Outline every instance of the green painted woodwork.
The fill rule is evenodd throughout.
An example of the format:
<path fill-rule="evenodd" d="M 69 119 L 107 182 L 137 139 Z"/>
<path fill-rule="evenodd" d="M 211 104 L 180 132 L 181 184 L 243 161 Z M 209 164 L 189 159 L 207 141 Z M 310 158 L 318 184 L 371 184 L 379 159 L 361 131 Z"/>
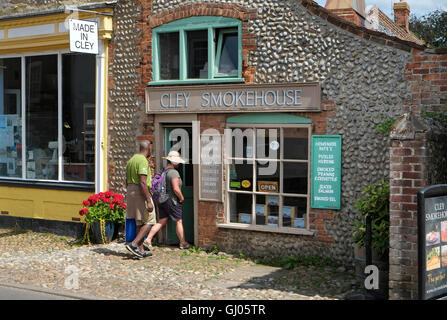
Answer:
<path fill-rule="evenodd" d="M 198 17 L 192 17 L 174 21 L 170 23 L 157 27 L 152 30 L 153 36 L 152 40 L 153 48 L 152 52 L 153 74 L 153 81 L 149 82 L 148 85 L 163 85 L 211 83 L 236 82 L 243 82 L 242 75 L 242 41 L 241 36 L 242 28 L 242 24 L 240 20 L 225 17 L 203 16 Z M 186 32 L 194 30 L 208 30 L 208 79 L 187 79 L 187 53 Z M 218 57 L 216 57 L 216 47 L 214 39 L 215 29 L 232 28 L 233 33 L 236 30 L 238 34 L 238 74 L 235 76 L 221 75 L 217 75 L 218 68 L 217 68 L 220 57 L 220 49 L 217 53 Z M 159 58 L 160 52 L 159 33 L 179 32 L 179 48 L 180 52 L 179 63 L 180 75 L 178 80 L 160 80 L 160 62 Z M 220 34 L 217 40 L 217 48 L 221 48 L 223 39 L 222 34 Z"/>
<path fill-rule="evenodd" d="M 248 114 L 243 114 L 235 116 L 228 117 L 226 121 L 227 123 L 238 124 L 310 124 L 312 123 L 310 119 L 289 114 L 285 113 L 252 113 Z"/>
<path fill-rule="evenodd" d="M 312 136 L 311 141 L 311 207 L 319 209 L 331 209 L 340 210 L 341 206 L 341 160 L 342 138 L 339 134 L 338 135 Z"/>

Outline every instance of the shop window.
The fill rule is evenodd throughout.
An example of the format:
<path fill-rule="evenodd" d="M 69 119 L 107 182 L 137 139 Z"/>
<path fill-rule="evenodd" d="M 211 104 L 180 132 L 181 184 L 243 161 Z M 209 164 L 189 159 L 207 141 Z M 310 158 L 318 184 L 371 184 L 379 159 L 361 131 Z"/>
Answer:
<path fill-rule="evenodd" d="M 0 178 L 17 178 L 29 180 L 94 182 L 95 136 L 95 57 L 91 55 L 57 54 L 39 55 L 0 59 L 0 135 L 7 138 L 0 141 Z"/>
<path fill-rule="evenodd" d="M 292 124 L 273 126 L 263 125 L 231 125 L 231 146 L 227 146 L 228 154 L 226 154 L 227 176 L 227 197 L 228 201 L 227 212 L 227 222 L 232 223 L 250 225 L 253 229 L 271 230 L 308 229 L 309 193 L 309 141 L 312 127 L 308 124 Z"/>
<path fill-rule="evenodd" d="M 182 83 L 209 82 L 227 82 L 242 81 L 241 31 L 241 22 L 235 19 L 220 17 L 193 17 L 175 21 L 153 29 L 153 81 L 149 84 Z"/>
<path fill-rule="evenodd" d="M 12 177 L 10 178 L 22 177 L 22 114 L 21 91 L 21 58 L 9 58 L 7 59 L 0 59 L 0 150 L 0 177 Z"/>

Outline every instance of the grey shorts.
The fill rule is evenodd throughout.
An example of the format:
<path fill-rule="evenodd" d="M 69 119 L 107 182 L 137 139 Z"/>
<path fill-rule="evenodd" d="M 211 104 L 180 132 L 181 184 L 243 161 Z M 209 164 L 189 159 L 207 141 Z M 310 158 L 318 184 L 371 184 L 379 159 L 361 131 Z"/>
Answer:
<path fill-rule="evenodd" d="M 174 221 L 177 221 L 182 219 L 183 215 L 183 206 L 181 203 L 177 203 L 175 206 L 172 200 L 173 199 L 168 199 L 167 201 L 162 204 L 158 205 L 159 220 L 165 218 L 169 218 Z"/>

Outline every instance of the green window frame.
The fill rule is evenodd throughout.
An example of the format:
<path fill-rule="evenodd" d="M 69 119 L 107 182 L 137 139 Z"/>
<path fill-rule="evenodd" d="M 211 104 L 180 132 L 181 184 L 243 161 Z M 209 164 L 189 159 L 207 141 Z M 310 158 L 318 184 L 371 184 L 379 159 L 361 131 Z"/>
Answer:
<path fill-rule="evenodd" d="M 174 21 L 170 23 L 157 27 L 152 30 L 152 40 L 153 46 L 152 50 L 153 72 L 153 81 L 149 82 L 148 85 L 175 84 L 214 83 L 237 82 L 244 82 L 242 75 L 242 41 L 241 37 L 242 25 L 242 21 L 233 18 L 209 16 L 203 16 L 199 17 L 192 17 Z M 188 70 L 187 31 L 197 31 L 199 30 L 207 30 L 208 40 L 208 58 L 207 62 L 208 68 L 208 78 L 204 79 L 192 79 L 187 77 Z M 160 41 L 159 36 L 166 33 L 179 33 L 179 79 L 166 80 L 160 79 Z M 218 74 L 218 68 L 221 57 L 224 35 L 237 31 L 238 41 L 238 67 L 237 74 Z M 221 30 L 218 34 L 216 30 Z"/>

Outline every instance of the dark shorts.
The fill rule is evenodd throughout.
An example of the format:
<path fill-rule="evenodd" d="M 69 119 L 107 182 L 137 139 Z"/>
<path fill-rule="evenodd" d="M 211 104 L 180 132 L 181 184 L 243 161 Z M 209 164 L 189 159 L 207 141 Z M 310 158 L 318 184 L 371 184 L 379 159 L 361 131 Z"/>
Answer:
<path fill-rule="evenodd" d="M 183 215 L 183 206 L 181 203 L 177 203 L 175 206 L 172 200 L 173 199 L 168 199 L 167 201 L 162 204 L 158 205 L 159 220 L 165 218 L 169 217 L 171 220 L 176 221 L 181 220 Z"/>

